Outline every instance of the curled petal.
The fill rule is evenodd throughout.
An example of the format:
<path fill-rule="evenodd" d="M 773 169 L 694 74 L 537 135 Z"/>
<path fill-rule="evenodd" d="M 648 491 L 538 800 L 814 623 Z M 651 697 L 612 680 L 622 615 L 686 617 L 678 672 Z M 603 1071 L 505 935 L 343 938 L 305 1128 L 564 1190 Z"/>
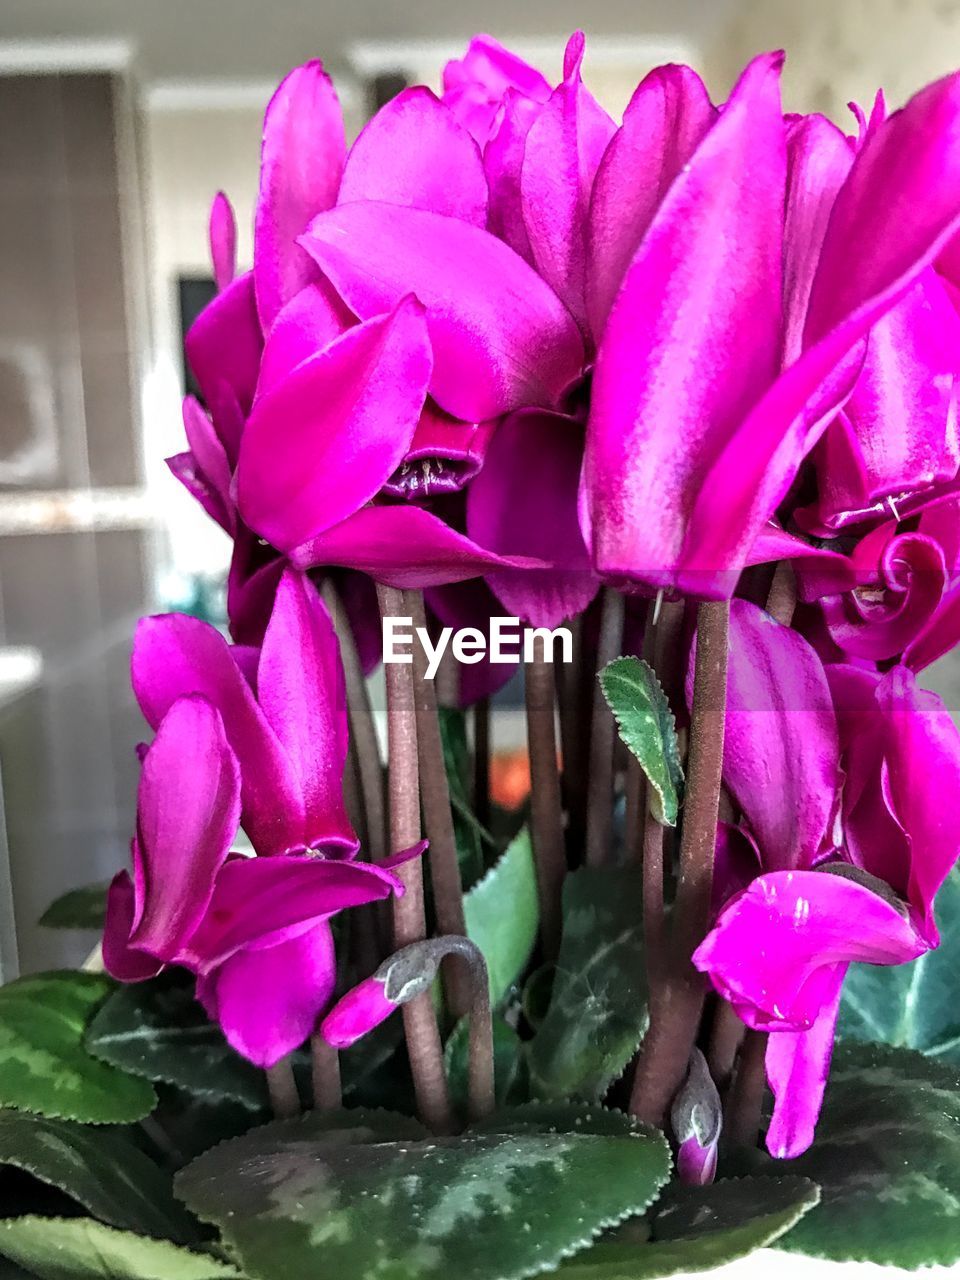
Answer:
<path fill-rule="evenodd" d="M 143 761 L 138 794 L 137 833 L 135 864 L 138 868 L 136 913 L 129 943 L 169 963 L 187 943 L 208 910 L 216 878 L 238 829 L 240 816 L 240 775 L 236 757 L 230 748 L 219 713 L 206 699 L 194 696 L 178 698 L 164 716 Z"/>
<path fill-rule="evenodd" d="M 220 190 L 215 197 L 211 207 L 209 222 L 209 233 L 210 251 L 214 277 L 218 290 L 222 291 L 232 282 L 236 274 L 237 230 L 235 214 L 227 196 Z"/>
<path fill-rule="evenodd" d="M 497 568 L 538 569 L 550 568 L 546 562 L 522 556 L 500 556 L 481 547 L 420 506 L 366 506 L 343 522 L 290 552 L 291 563 L 302 569 L 325 565 L 337 565 L 362 571 L 382 583 L 400 588 L 428 587 L 466 580 Z"/>
<path fill-rule="evenodd" d="M 354 312 L 364 319 L 385 312 L 411 291 L 424 304 L 435 363 L 430 394 L 451 415 L 471 422 L 493 418 L 525 404 L 553 406 L 579 376 L 584 359 L 582 342 L 572 317 L 547 284 L 507 246 L 483 229 L 424 210 L 367 201 L 337 207 L 315 218 L 302 242 Z"/>
<path fill-rule="evenodd" d="M 205 307 L 191 326 L 185 337 L 186 355 L 208 407 L 218 420 L 221 404 L 235 401 L 243 415 L 249 411 L 255 392 L 263 343 L 257 314 L 252 273 L 248 273 L 238 277 Z"/>
<path fill-rule="evenodd" d="M 111 976 L 122 982 L 139 982 L 156 976 L 163 967 L 163 962 L 155 957 L 130 946 L 129 941 L 135 914 L 135 891 L 133 882 L 127 871 L 122 871 L 113 878 L 108 891 L 102 947 L 104 967 Z"/>
<path fill-rule="evenodd" d="M 445 413 L 427 398 L 408 450 L 398 471 L 383 487 L 384 496 L 403 497 L 413 500 L 457 492 L 465 487 L 481 469 L 496 426 L 494 422 L 474 423 L 463 422 Z"/>
<path fill-rule="evenodd" d="M 521 176 L 527 135 L 543 106 L 509 88 L 504 97 L 499 126 L 484 149 L 483 160 L 489 191 L 488 229 L 528 262 L 533 263 L 533 253 L 524 220 L 521 196 Z"/>
<path fill-rule="evenodd" d="M 399 466 L 412 438 L 426 394 L 431 368 L 431 353 L 421 305 L 407 296 L 389 313 L 353 328 L 319 354 L 301 364 L 257 402 L 244 434 L 238 471 L 238 502 L 245 521 L 272 544 L 285 552 L 335 526 L 371 499 Z"/>
<path fill-rule="evenodd" d="M 511 90 L 536 102 L 546 102 L 551 92 L 550 85 L 539 71 L 488 35 L 477 35 L 471 41 L 463 59 L 448 61 L 443 72 L 443 101 L 482 146 L 491 135 L 505 95 Z"/>
<path fill-rule="evenodd" d="M 266 394 L 305 360 L 321 352 L 356 323 L 356 318 L 326 279 L 322 279 L 307 285 L 292 298 L 277 315 L 264 347 L 257 386 L 257 399 Z"/>
<path fill-rule="evenodd" d="M 391 1015 L 398 1006 L 395 1002 L 387 998 L 385 983 L 373 975 L 359 984 L 344 995 L 327 1015 L 320 1026 L 320 1033 L 329 1044 L 338 1049 L 348 1048 Z"/>
<path fill-rule="evenodd" d="M 314 215 L 335 203 L 343 169 L 345 148 L 344 127 L 338 100 L 329 77 L 316 59 L 292 70 L 279 86 L 268 105 L 264 121 L 259 194 L 255 218 L 254 253 L 257 309 L 265 334 L 282 308 L 317 273 L 297 241 Z"/>
<path fill-rule="evenodd" d="M 358 200 L 383 200 L 398 205 L 406 205 L 457 218 L 482 228 L 487 222 L 487 186 L 481 156 L 476 142 L 448 108 L 429 89 L 419 86 L 405 89 L 378 111 L 359 134 L 347 157 L 338 199 L 341 204 Z"/>

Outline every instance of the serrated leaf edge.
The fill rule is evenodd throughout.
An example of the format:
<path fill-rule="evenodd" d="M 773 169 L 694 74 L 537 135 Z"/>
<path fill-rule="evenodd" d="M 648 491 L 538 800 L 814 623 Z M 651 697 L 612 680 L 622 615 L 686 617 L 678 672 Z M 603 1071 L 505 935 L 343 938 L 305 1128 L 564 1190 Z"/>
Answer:
<path fill-rule="evenodd" d="M 633 758 L 643 765 L 622 736 L 623 720 L 608 698 L 604 677 L 609 668 L 617 662 L 628 660 L 637 662 L 648 672 L 662 698 L 673 734 L 673 752 L 666 747 L 664 752 L 668 773 L 672 778 L 675 791 L 678 811 L 682 806 L 682 791 L 684 780 L 684 775 L 677 746 L 676 718 L 659 678 L 653 667 L 643 659 L 631 654 L 620 654 L 605 665 L 597 674 L 605 700 L 617 724 L 618 735 Z M 672 823 L 664 821 L 664 825 L 676 827 L 676 819 Z M 659 790 L 649 778 L 650 784 L 659 794 Z"/>

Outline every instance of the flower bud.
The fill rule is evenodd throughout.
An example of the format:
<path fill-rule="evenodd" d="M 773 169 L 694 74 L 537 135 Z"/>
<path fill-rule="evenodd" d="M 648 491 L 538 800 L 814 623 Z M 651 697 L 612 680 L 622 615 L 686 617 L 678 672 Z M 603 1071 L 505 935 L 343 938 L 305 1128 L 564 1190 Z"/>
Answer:
<path fill-rule="evenodd" d="M 674 1099 L 671 1110 L 671 1124 L 678 1144 L 677 1167 L 680 1180 L 689 1185 L 709 1185 L 714 1179 L 717 1163 L 717 1149 L 722 1126 L 722 1111 L 720 1098 L 703 1055 L 699 1048 L 694 1048 L 691 1055 L 687 1077 Z"/>

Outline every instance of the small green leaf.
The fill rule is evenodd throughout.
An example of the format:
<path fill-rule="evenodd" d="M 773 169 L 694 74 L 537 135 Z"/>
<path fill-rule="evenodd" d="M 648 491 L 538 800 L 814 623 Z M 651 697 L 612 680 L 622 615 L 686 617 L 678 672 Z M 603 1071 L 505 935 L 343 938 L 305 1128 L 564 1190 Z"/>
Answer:
<path fill-rule="evenodd" d="M 156 1104 L 156 1095 L 149 1083 L 96 1060 L 85 1048 L 83 1038 L 88 1021 L 115 985 L 104 975 L 67 971 L 24 977 L 0 989 L 0 1104 L 57 1118 L 94 1124 L 135 1122 L 148 1115 Z"/>
<path fill-rule="evenodd" d="M 669 1175 L 669 1154 L 662 1135 L 645 1129 L 609 1135 L 588 1132 L 469 1132 L 458 1137 L 386 1140 L 372 1129 L 333 1130 L 314 1114 L 295 1121 L 266 1126 L 200 1157 L 177 1177 L 178 1194 L 205 1220 L 216 1223 L 252 1280 L 274 1280 L 279 1276 L 335 1275 L 341 1280 L 363 1280 L 372 1275 L 391 1280 L 515 1280 L 549 1269 L 604 1228 L 646 1208 Z"/>
<path fill-rule="evenodd" d="M 714 1269 L 772 1243 L 796 1224 L 819 1201 L 819 1188 L 807 1179 L 789 1176 L 777 1179 L 750 1178 L 725 1180 L 708 1187 L 684 1187 L 671 1183 L 647 1215 L 648 1242 L 634 1221 L 562 1266 L 558 1274 L 565 1280 L 652 1280 L 657 1277 Z"/>
<path fill-rule="evenodd" d="M 521 1088 L 524 1064 L 521 1049 L 521 1042 L 515 1030 L 494 1014 L 493 1025 L 495 1091 L 497 1103 L 503 1105 Z M 463 1018 L 458 1022 L 446 1043 L 444 1055 L 451 1097 L 455 1107 L 462 1112 L 466 1111 L 468 1098 L 469 1046 L 469 1018 Z"/>
<path fill-rule="evenodd" d="M 539 921 L 536 879 L 529 829 L 525 827 L 512 841 L 495 865 L 464 897 L 464 906 L 468 935 L 484 953 L 489 973 L 491 1000 L 495 1005 L 499 1003 L 524 969 L 536 943 Z"/>
<path fill-rule="evenodd" d="M 239 1280 L 240 1274 L 235 1268 L 209 1255 L 192 1252 L 169 1241 L 140 1236 L 84 1218 L 61 1219 L 27 1216 L 0 1222 L 0 1252 L 44 1280 Z"/>
<path fill-rule="evenodd" d="M 216 1024 L 212 1023 L 194 997 L 194 979 L 180 970 L 171 970 L 147 982 L 120 987 L 111 994 L 90 1022 L 86 1034 L 86 1046 L 97 1059 L 144 1079 L 172 1084 L 196 1095 L 233 1100 L 255 1110 L 265 1107 L 267 1102 L 264 1075 L 233 1050 Z"/>
<path fill-rule="evenodd" d="M 937 1263 L 949 1265 L 960 1259 L 960 1076 L 957 1069 L 909 1050 L 848 1043 L 837 1047 L 813 1147 L 790 1164 L 790 1173 L 810 1178 L 821 1186 L 821 1204 L 781 1240 L 778 1246 L 798 1253 L 841 1261 L 860 1260 L 913 1269 Z M 766 1161 L 752 1172 L 780 1173 L 780 1162 Z"/>
<path fill-rule="evenodd" d="M 647 663 L 637 657 L 620 657 L 609 663 L 599 674 L 603 693 L 617 721 L 621 739 L 640 764 L 650 784 L 650 811 L 659 823 L 676 826 L 683 776 L 673 714 L 655 673 Z"/>
<path fill-rule="evenodd" d="M 38 921 L 41 926 L 58 929 L 73 929 L 102 930 L 106 912 L 107 884 L 96 884 L 73 890 L 56 899 L 47 909 Z"/>
<path fill-rule="evenodd" d="M 883 1042 L 898 1047 L 912 1048 L 960 1066 L 960 1000 L 958 996 L 958 975 L 960 971 L 960 871 L 954 870 L 943 884 L 936 899 L 936 914 L 942 944 L 911 963 L 893 966 L 851 965 L 844 983 L 839 1026 L 840 1033 L 862 1040 Z"/>
<path fill-rule="evenodd" d="M 0 1110 L 0 1164 L 16 1167 L 68 1195 L 91 1214 L 116 1227 L 190 1243 L 197 1238 L 194 1224 L 173 1197 L 171 1181 L 124 1133 L 111 1128 L 85 1126 L 9 1110 Z"/>
<path fill-rule="evenodd" d="M 642 932 L 641 877 L 637 868 L 584 868 L 566 877 L 563 893 L 563 928 L 560 952 L 548 1012 L 529 1047 L 532 1092 L 547 1098 L 599 1098 L 630 1061 L 643 1036 L 648 1021 Z"/>

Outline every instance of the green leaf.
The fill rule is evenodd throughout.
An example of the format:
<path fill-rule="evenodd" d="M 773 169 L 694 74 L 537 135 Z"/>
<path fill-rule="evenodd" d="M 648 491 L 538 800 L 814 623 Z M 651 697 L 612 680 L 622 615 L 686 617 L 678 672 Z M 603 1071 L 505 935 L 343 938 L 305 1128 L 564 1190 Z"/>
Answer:
<path fill-rule="evenodd" d="M 495 1093 L 498 1104 L 504 1104 L 521 1088 L 524 1063 L 521 1051 L 521 1042 L 515 1030 L 499 1017 L 494 1014 L 493 1025 Z M 455 1107 L 462 1112 L 466 1110 L 468 1097 L 469 1041 L 469 1018 L 463 1018 L 458 1022 L 446 1043 L 444 1055 L 451 1097 Z"/>
<path fill-rule="evenodd" d="M 528 1057 L 533 1093 L 548 1098 L 579 1097 L 596 1100 L 625 1068 L 640 1043 L 648 1022 L 642 933 L 641 874 L 637 868 L 582 868 L 566 878 L 563 893 L 563 933 L 548 1013 L 530 1044 Z"/>
<path fill-rule="evenodd" d="M 819 1201 L 819 1188 L 807 1179 L 790 1176 L 778 1179 L 750 1178 L 725 1180 L 708 1187 L 684 1187 L 672 1183 L 650 1211 L 646 1221 L 649 1239 L 645 1242 L 633 1222 L 563 1265 L 558 1274 L 565 1280 L 638 1280 L 713 1269 L 768 1245 L 794 1226 Z"/>
<path fill-rule="evenodd" d="M 241 1275 L 235 1268 L 211 1256 L 192 1252 L 168 1241 L 139 1236 L 86 1218 L 55 1219 L 27 1216 L 0 1222 L 0 1252 L 44 1280 L 229 1280 L 236 1280 Z"/>
<path fill-rule="evenodd" d="M 231 1048 L 217 1025 L 211 1022 L 194 996 L 194 979 L 180 970 L 171 970 L 148 982 L 117 988 L 94 1016 L 86 1031 L 86 1046 L 96 1058 L 144 1079 L 172 1084 L 199 1096 L 230 1099 L 256 1111 L 267 1105 L 264 1075 Z"/>
<path fill-rule="evenodd" d="M 617 721 L 621 739 L 640 764 L 650 784 L 649 799 L 651 812 L 659 823 L 676 826 L 683 776 L 673 714 L 655 673 L 647 663 L 637 657 L 620 657 L 609 663 L 599 674 L 603 693 Z"/>
<path fill-rule="evenodd" d="M 465 713 L 460 709 L 440 706 L 438 710 L 442 744 L 452 810 L 459 866 L 464 887 L 470 888 L 482 877 L 485 867 L 484 846 L 493 846 L 493 839 L 474 815 L 472 808 L 469 783 L 471 762 L 471 754 L 467 739 Z"/>
<path fill-rule="evenodd" d="M 96 884 L 73 890 L 56 899 L 47 909 L 38 921 L 41 926 L 59 929 L 83 929 L 100 931 L 103 927 L 106 911 L 107 884 Z"/>
<path fill-rule="evenodd" d="M 499 1003 L 524 969 L 536 943 L 539 919 L 536 879 L 529 829 L 525 827 L 513 840 L 495 865 L 464 897 L 464 906 L 468 935 L 483 952 L 488 966 L 491 1000 L 495 1005 Z"/>
<path fill-rule="evenodd" d="M 940 889 L 936 902 L 937 923 L 941 933 L 941 945 L 911 963 L 893 966 L 851 965 L 844 984 L 839 1027 L 840 1034 L 917 1050 L 960 1066 L 960 1000 L 958 996 L 958 976 L 960 972 L 960 871 L 954 870 Z"/>
<path fill-rule="evenodd" d="M 89 1054 L 83 1044 L 84 1031 L 93 1013 L 115 986 L 105 975 L 65 971 L 22 978 L 0 989 L 0 1104 L 57 1118 L 95 1124 L 135 1122 L 152 1112 L 157 1097 L 149 1083 L 101 1062 Z"/>
<path fill-rule="evenodd" d="M 96 1217 L 114 1226 L 187 1243 L 197 1239 L 194 1224 L 173 1197 L 171 1181 L 124 1133 L 109 1128 L 85 1126 L 9 1110 L 0 1110 L 0 1164 L 13 1166 L 62 1191 Z"/>
<path fill-rule="evenodd" d="M 662 1140 L 662 1135 L 623 1111 L 596 1104 L 557 1102 L 535 1100 L 519 1106 L 502 1109 L 482 1121 L 474 1122 L 470 1127 L 471 1133 L 497 1133 L 504 1134 L 537 1133 L 546 1134 L 580 1132 L 606 1136 L 656 1135 Z"/>
<path fill-rule="evenodd" d="M 790 1163 L 790 1172 L 818 1182 L 822 1196 L 820 1206 L 784 1237 L 778 1247 L 809 1255 L 840 1260 L 862 1260 L 912 1269 L 936 1263 L 951 1264 L 960 1259 L 960 1076 L 957 1069 L 909 1050 L 846 1043 L 836 1050 L 814 1144 L 808 1152 Z M 766 1160 L 761 1168 L 771 1174 L 781 1171 L 783 1164 Z"/>
<path fill-rule="evenodd" d="M 196 1213 L 217 1225 L 252 1280 L 274 1280 L 279 1276 L 335 1275 L 341 1280 L 362 1280 L 373 1275 L 387 1280 L 514 1280 L 553 1268 L 566 1254 L 590 1240 L 600 1230 L 646 1208 L 668 1176 L 669 1154 L 661 1134 L 641 1129 L 609 1136 L 586 1131 L 501 1133 L 470 1132 L 458 1137 L 387 1141 L 373 1129 L 333 1132 L 314 1114 L 295 1121 L 266 1126 L 200 1157 L 177 1177 L 177 1190 Z"/>

